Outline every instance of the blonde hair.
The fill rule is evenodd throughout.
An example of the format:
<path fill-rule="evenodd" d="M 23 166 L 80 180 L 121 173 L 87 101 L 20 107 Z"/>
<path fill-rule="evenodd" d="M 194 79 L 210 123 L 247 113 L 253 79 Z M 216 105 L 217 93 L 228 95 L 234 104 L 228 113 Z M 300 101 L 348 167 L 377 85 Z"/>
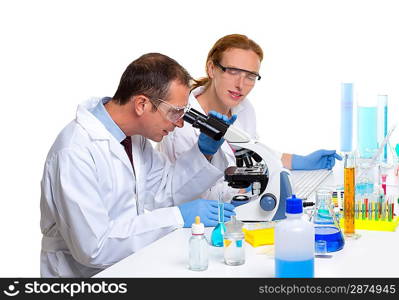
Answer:
<path fill-rule="evenodd" d="M 209 60 L 213 62 L 215 61 L 220 62 L 222 56 L 225 51 L 232 48 L 236 48 L 246 50 L 251 50 L 255 52 L 259 57 L 260 61 L 264 60 L 263 59 L 263 51 L 261 47 L 256 43 L 245 35 L 237 34 L 230 34 L 232 35 L 227 35 L 219 39 L 214 45 L 209 52 L 207 58 L 205 68 L 207 74 L 207 68 Z M 194 80 L 194 85 L 193 83 L 192 90 L 200 86 L 205 86 L 206 89 L 211 83 L 211 79 L 208 74 L 207 76 Z"/>

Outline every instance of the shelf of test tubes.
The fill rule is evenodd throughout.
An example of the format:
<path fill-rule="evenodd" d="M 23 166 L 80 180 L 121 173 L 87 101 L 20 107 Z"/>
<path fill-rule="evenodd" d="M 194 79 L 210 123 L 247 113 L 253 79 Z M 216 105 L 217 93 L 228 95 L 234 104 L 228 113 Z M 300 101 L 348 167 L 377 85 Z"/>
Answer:
<path fill-rule="evenodd" d="M 395 200 L 398 201 L 396 197 L 390 196 L 385 196 L 387 197 L 381 195 L 378 199 L 371 199 L 363 197 L 364 198 L 358 197 L 355 203 L 355 229 L 365 230 L 388 231 L 395 231 L 399 223 L 399 217 L 394 215 L 394 205 Z M 343 217 L 340 221 L 340 225 L 343 226 L 344 222 Z"/>

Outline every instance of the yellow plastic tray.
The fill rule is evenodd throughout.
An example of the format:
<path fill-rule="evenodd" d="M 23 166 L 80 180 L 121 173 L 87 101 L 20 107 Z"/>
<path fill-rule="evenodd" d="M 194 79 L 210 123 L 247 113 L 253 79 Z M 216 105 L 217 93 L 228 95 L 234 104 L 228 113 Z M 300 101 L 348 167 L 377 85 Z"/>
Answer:
<path fill-rule="evenodd" d="M 271 228 L 266 228 L 249 230 L 244 228 L 243 227 L 243 231 L 245 236 L 245 241 L 252 245 L 254 247 L 262 246 L 263 245 L 270 245 L 274 244 L 274 229 L 273 227 Z"/>
<path fill-rule="evenodd" d="M 355 229 L 365 230 L 384 231 L 395 231 L 399 223 L 399 217 L 394 217 L 392 221 L 383 221 L 379 220 L 379 221 L 364 219 L 366 220 L 360 219 L 355 219 Z M 342 229 L 344 225 L 344 220 L 343 217 L 340 221 L 340 225 Z"/>

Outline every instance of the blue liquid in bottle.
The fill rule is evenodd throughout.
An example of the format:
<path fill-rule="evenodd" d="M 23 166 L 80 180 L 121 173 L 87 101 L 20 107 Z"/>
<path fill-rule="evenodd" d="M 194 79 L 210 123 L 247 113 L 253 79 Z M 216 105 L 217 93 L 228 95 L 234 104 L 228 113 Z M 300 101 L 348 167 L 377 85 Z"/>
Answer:
<path fill-rule="evenodd" d="M 344 239 L 341 230 L 334 226 L 316 226 L 315 229 L 315 241 L 322 240 L 326 241 L 327 245 L 327 252 L 333 252 L 338 251 L 342 249 L 344 245 Z"/>
<path fill-rule="evenodd" d="M 314 278 L 314 258 L 306 260 L 300 261 L 292 261 L 277 259 L 276 257 L 275 261 L 276 265 L 275 268 L 276 272 L 275 276 L 278 278 Z"/>
<path fill-rule="evenodd" d="M 226 228 L 224 222 L 224 205 L 223 201 L 218 203 L 218 208 L 219 222 L 215 228 L 213 230 L 211 236 L 211 244 L 214 246 L 219 247 L 223 247 L 224 232 L 225 233 L 226 232 Z"/>

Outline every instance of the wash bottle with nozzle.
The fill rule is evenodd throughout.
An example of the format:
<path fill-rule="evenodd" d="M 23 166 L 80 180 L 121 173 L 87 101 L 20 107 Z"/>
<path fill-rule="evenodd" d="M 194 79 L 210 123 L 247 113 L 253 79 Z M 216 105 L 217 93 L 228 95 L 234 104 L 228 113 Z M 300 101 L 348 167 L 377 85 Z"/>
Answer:
<path fill-rule="evenodd" d="M 302 199 L 296 198 L 294 194 L 292 197 L 286 199 L 286 218 L 278 223 L 275 228 L 275 277 L 280 278 L 310 278 L 314 277 L 314 260 L 315 238 L 315 232 L 313 224 L 303 218 L 303 210 Z"/>

